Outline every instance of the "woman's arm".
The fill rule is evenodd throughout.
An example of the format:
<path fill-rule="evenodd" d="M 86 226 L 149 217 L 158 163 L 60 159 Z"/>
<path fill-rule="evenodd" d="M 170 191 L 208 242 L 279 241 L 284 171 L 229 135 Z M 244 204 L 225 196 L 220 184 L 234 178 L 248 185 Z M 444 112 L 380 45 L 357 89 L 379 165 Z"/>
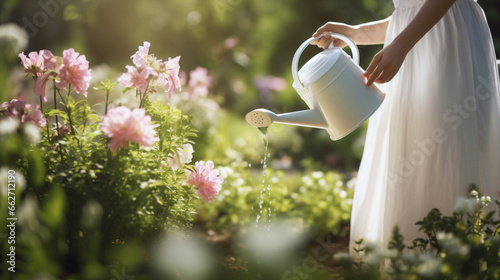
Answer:
<path fill-rule="evenodd" d="M 329 22 L 319 28 L 313 35 L 314 38 L 326 32 L 333 32 L 342 34 L 348 36 L 358 45 L 364 45 L 383 44 L 385 39 L 385 35 L 390 18 L 386 18 L 386 19 L 353 26 L 341 23 L 333 22 Z M 323 48 L 328 48 L 333 39 L 334 46 L 345 47 L 345 43 L 338 39 L 333 38 L 329 35 L 325 35 L 325 36 L 312 42 L 311 44 Z"/>
<path fill-rule="evenodd" d="M 426 1 L 415 16 L 408 25 L 391 43 L 386 46 L 378 53 L 374 57 L 371 63 L 364 74 L 367 79 L 366 85 L 370 86 L 373 82 L 384 83 L 390 81 L 396 74 L 399 70 L 407 54 L 420 39 L 442 18 L 451 7 L 456 0 L 426 0 Z"/>

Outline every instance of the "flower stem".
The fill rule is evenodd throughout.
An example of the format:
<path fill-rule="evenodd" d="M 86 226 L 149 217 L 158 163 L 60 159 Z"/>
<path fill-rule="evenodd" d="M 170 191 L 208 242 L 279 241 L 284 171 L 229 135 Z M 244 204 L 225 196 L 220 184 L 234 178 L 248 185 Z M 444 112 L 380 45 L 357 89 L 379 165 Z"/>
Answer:
<path fill-rule="evenodd" d="M 54 109 L 57 109 L 57 95 L 56 91 L 57 91 L 55 83 L 55 80 L 53 80 L 53 84 L 54 100 Z M 60 131 L 58 118 L 57 113 L 55 116 L 57 132 L 57 135 L 60 135 Z"/>
<path fill-rule="evenodd" d="M 69 124 L 70 126 L 71 134 L 74 135 L 76 134 L 74 129 L 71 114 L 71 108 L 69 108 L 67 104 L 70 97 L 71 89 L 71 84 L 68 85 L 67 99 L 65 103 L 65 106 L 67 111 Z"/>
<path fill-rule="evenodd" d="M 55 80 L 53 80 L 53 84 L 54 102 L 54 109 L 57 110 L 57 93 L 58 91 L 60 96 L 60 92 L 58 88 L 57 90 L 55 83 Z M 63 157 L 61 144 L 58 144 L 57 147 L 59 154 L 61 162 L 62 164 L 63 160 Z M 57 113 L 55 116 L 57 132 L 57 135 L 60 136 L 60 130 L 58 118 L 58 117 Z M 61 97 L 62 99 L 62 96 Z"/>
<path fill-rule="evenodd" d="M 105 114 L 107 114 L 108 108 L 108 103 L 110 91 L 111 90 L 107 89 L 106 92 L 105 108 Z"/>
<path fill-rule="evenodd" d="M 140 98 L 139 97 L 140 101 L 139 108 L 142 108 L 143 102 L 143 96 L 137 88 L 136 91 L 136 95 L 138 94 Z"/>
<path fill-rule="evenodd" d="M 46 124 L 47 134 L 47 141 L 50 137 L 49 123 L 47 120 Z M 43 114 L 44 114 L 43 107 L 43 103 L 41 95 L 40 97 L 40 109 L 42 113 Z"/>

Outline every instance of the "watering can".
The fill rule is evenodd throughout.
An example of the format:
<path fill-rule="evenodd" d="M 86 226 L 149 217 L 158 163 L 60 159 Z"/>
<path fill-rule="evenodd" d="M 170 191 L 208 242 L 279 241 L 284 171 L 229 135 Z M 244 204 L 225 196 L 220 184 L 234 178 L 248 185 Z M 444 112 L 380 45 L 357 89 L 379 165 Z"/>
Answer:
<path fill-rule="evenodd" d="M 381 104 L 385 96 L 375 83 L 366 87 L 363 75 L 364 71 L 359 65 L 359 50 L 351 39 L 341 34 L 329 32 L 315 38 L 311 38 L 302 43 L 294 55 L 292 63 L 293 87 L 310 109 L 301 111 L 277 114 L 265 109 L 257 109 L 248 113 L 245 118 L 248 123 L 255 127 L 267 127 L 273 123 L 278 123 L 326 129 L 332 140 L 339 140 L 357 128 L 375 112 Z M 329 34 L 346 42 L 350 48 L 353 55 L 352 59 L 342 49 L 331 44 L 329 48 L 317 54 L 305 64 L 301 69 L 297 71 L 300 57 L 309 43 L 327 34 Z"/>

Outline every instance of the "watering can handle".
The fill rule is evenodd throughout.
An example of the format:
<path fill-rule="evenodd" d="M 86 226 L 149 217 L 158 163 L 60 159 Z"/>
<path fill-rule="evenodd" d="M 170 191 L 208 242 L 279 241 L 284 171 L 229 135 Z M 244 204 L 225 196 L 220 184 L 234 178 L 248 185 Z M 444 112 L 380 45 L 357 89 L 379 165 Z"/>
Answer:
<path fill-rule="evenodd" d="M 320 38 L 328 34 L 332 35 L 334 37 L 338 38 L 347 43 L 351 50 L 353 57 L 354 62 L 359 65 L 359 51 L 355 43 L 348 37 L 344 35 L 336 33 L 331 32 L 327 32 L 317 37 L 312 37 L 307 40 L 300 45 L 295 54 L 293 58 L 292 65 L 292 75 L 294 80 L 300 88 L 304 88 L 304 86 L 300 80 L 298 76 L 298 65 L 300 57 L 305 49 L 311 42 Z M 331 48 L 333 45 L 333 41 L 330 46 Z"/>

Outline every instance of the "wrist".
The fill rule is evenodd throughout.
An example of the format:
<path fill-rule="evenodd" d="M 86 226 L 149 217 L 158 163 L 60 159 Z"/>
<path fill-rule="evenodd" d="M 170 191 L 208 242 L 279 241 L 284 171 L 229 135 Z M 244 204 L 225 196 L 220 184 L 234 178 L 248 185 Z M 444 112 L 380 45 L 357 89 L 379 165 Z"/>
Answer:
<path fill-rule="evenodd" d="M 337 33 L 340 33 L 348 37 L 352 40 L 353 40 L 357 45 L 360 39 L 359 32 L 359 26 L 345 25 L 341 27 L 343 28 Z"/>
<path fill-rule="evenodd" d="M 392 44 L 393 44 L 397 45 L 398 49 L 399 49 L 406 52 L 406 53 L 410 51 L 413 47 L 415 44 L 415 42 L 409 38 L 405 38 L 404 34 L 399 34 L 401 35 L 396 36 L 393 41 Z"/>

